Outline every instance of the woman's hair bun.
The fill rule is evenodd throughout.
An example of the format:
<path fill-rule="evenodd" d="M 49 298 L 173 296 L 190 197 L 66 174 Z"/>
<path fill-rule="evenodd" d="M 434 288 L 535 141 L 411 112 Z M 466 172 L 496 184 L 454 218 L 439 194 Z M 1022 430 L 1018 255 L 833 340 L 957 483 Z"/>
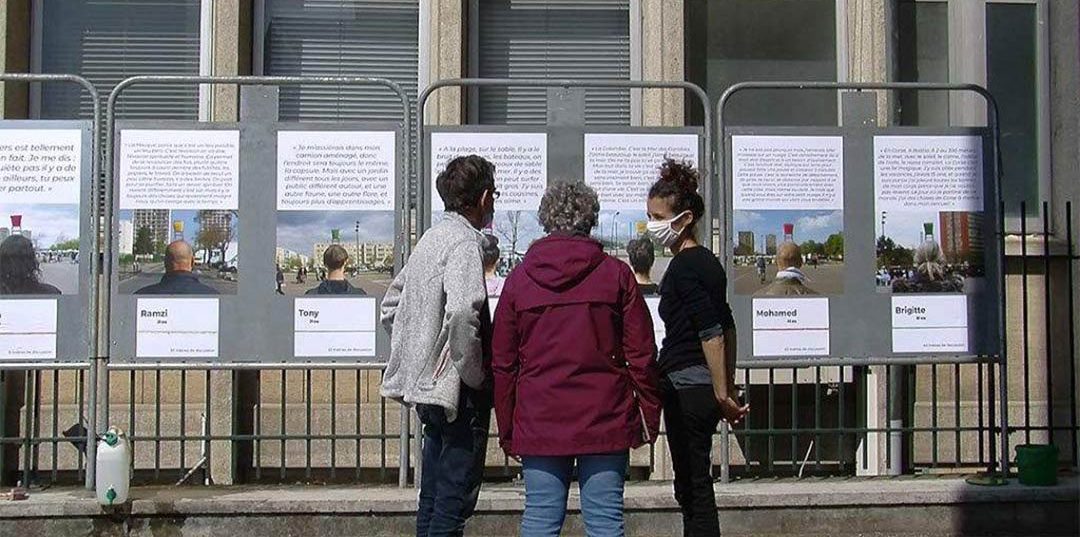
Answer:
<path fill-rule="evenodd" d="M 679 161 L 669 158 L 665 158 L 663 163 L 660 168 L 659 181 L 671 183 L 681 191 L 686 192 L 697 192 L 699 183 L 699 175 L 697 170 L 693 168 L 692 164 L 684 161 Z"/>

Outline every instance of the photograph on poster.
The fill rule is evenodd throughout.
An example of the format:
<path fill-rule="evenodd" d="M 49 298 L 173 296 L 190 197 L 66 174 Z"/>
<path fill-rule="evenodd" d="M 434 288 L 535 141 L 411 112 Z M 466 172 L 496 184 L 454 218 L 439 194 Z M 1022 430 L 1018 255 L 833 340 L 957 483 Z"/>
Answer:
<path fill-rule="evenodd" d="M 394 258 L 394 211 L 279 211 L 277 221 L 277 240 L 275 254 L 276 284 L 275 293 L 288 296 L 315 295 L 365 295 L 382 297 L 391 282 Z"/>
<path fill-rule="evenodd" d="M 277 216 L 274 293 L 290 296 L 313 295 L 365 295 L 382 297 L 391 282 L 394 263 L 396 171 L 396 133 L 392 131 L 279 131 L 277 139 Z"/>
<path fill-rule="evenodd" d="M 118 292 L 122 294 L 191 295 L 236 294 L 240 271 L 238 254 L 239 204 L 239 130 L 177 130 L 125 129 L 120 131 L 118 213 L 117 218 Z"/>
<path fill-rule="evenodd" d="M 735 210 L 734 215 L 734 274 L 730 276 L 734 281 L 734 289 L 737 294 L 760 296 L 830 295 L 843 293 L 844 253 L 843 211 L 837 210 Z"/>
<path fill-rule="evenodd" d="M 42 295 L 75 294 L 79 293 L 80 200 L 82 172 L 82 150 L 83 131 L 76 129 L 0 129 L 0 228 L 0 295 Z"/>
<path fill-rule="evenodd" d="M 150 294 L 193 295 L 236 294 L 240 275 L 238 244 L 239 213 L 235 210 L 193 210 L 136 209 L 120 211 L 118 215 L 119 232 L 117 246 L 118 258 L 119 294 Z"/>
<path fill-rule="evenodd" d="M 875 140 L 875 189 L 876 199 L 875 228 L 877 264 L 874 276 L 877 290 L 881 293 L 972 293 L 985 286 L 985 240 L 984 236 L 982 138 L 971 136 L 877 136 Z"/>
<path fill-rule="evenodd" d="M 0 295 L 40 295 L 77 294 L 79 285 L 80 207 L 76 204 L 22 204 L 0 203 Z"/>

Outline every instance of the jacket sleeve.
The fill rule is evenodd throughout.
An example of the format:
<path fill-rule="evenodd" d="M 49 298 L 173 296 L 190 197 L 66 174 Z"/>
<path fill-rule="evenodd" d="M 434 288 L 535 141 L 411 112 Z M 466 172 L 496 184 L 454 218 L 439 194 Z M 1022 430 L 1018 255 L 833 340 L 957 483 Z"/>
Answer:
<path fill-rule="evenodd" d="M 624 290 L 622 346 L 630 377 L 636 396 L 636 405 L 641 417 L 645 443 L 653 443 L 658 436 L 661 410 L 661 401 L 658 383 L 658 369 L 656 359 L 656 347 L 653 323 L 645 301 L 632 275 L 628 269 L 624 275 Z"/>
<path fill-rule="evenodd" d="M 383 298 L 381 305 L 381 323 L 388 334 L 392 334 L 393 325 L 400 302 L 405 278 L 405 271 L 403 268 L 396 276 L 387 290 Z"/>
<path fill-rule="evenodd" d="M 479 242 L 468 240 L 459 243 L 449 250 L 443 281 L 446 302 L 444 323 L 447 328 L 447 346 L 450 361 L 456 369 L 463 383 L 474 389 L 483 389 L 486 379 L 484 367 L 480 317 L 487 297 Z"/>
<path fill-rule="evenodd" d="M 504 288 L 494 315 L 493 359 L 492 366 L 494 382 L 495 407 L 500 445 L 508 454 L 513 454 L 512 442 L 513 434 L 513 418 L 516 401 L 516 388 L 520 362 L 519 357 L 520 335 L 518 329 L 518 322 L 513 304 L 514 299 L 512 283 L 508 281 Z"/>

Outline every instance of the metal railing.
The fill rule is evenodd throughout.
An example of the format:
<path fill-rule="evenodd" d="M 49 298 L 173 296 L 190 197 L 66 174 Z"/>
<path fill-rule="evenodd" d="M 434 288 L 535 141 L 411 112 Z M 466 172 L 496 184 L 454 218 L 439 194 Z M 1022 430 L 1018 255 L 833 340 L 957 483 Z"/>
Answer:
<path fill-rule="evenodd" d="M 4 459 L 12 453 L 11 446 L 18 446 L 22 483 L 28 487 L 35 484 L 42 457 L 42 447 L 47 445 L 51 466 L 49 475 L 52 482 L 61 480 L 61 446 L 70 443 L 75 447 L 74 466 L 75 480 L 90 489 L 94 481 L 94 465 L 86 463 L 95 459 L 96 443 L 89 441 L 97 427 L 95 408 L 98 401 L 98 381 L 99 333 L 97 329 L 98 311 L 101 296 L 100 279 L 93 277 L 86 287 L 88 295 L 87 327 L 90 345 L 85 354 L 75 361 L 46 363 L 39 362 L 17 363 L 0 363 L 0 473 L 8 469 Z M 91 217 L 95 225 L 100 221 L 100 139 L 101 105 L 99 92 L 88 80 L 78 75 L 55 74 L 0 73 L 0 82 L 37 83 L 67 83 L 77 85 L 90 96 L 92 102 L 91 131 Z M 74 425 L 60 432 L 60 386 L 74 394 L 75 414 Z M 18 394 L 20 382 L 22 386 L 22 417 L 17 421 L 8 419 L 13 416 L 9 406 L 19 399 L 8 394 Z M 42 412 L 42 390 L 51 392 L 51 415 Z M 100 259 L 95 255 L 90 255 L 90 275 L 100 273 Z M 94 230 L 94 251 L 101 251 L 101 234 Z M 10 425 L 16 425 L 17 437 L 9 432 Z M 42 426 L 48 434 L 42 435 Z M 70 381 L 60 382 L 70 376 Z"/>

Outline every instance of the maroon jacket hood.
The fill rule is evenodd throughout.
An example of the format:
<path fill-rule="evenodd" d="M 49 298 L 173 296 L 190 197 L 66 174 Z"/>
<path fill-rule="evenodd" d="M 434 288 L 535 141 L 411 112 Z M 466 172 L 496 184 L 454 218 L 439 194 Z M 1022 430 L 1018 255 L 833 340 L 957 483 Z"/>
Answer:
<path fill-rule="evenodd" d="M 554 234 L 537 241 L 531 246 L 521 266 L 530 280 L 548 291 L 561 291 L 572 288 L 588 277 L 606 258 L 601 244 L 592 238 L 579 236 Z"/>

